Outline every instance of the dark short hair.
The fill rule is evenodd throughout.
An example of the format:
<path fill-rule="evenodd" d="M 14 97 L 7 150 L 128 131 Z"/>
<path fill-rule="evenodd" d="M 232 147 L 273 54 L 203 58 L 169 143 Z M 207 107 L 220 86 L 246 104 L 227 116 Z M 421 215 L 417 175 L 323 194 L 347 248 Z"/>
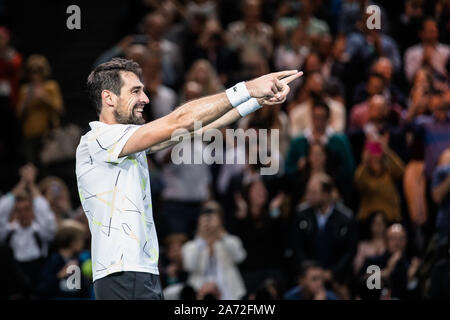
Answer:
<path fill-rule="evenodd" d="M 307 181 L 310 181 L 315 178 L 316 180 L 317 178 L 320 184 L 321 190 L 321 191 L 326 193 L 330 195 L 335 188 L 336 187 L 334 182 L 332 178 L 327 174 L 323 173 L 317 173 L 315 174 L 310 176 L 309 180 Z"/>
<path fill-rule="evenodd" d="M 123 82 L 120 75 L 120 71 L 126 71 L 134 73 L 142 82 L 141 69 L 139 64 L 131 60 L 120 58 L 113 58 L 113 59 L 97 66 L 89 75 L 87 81 L 87 91 L 90 99 L 96 109 L 97 114 L 99 115 L 101 111 L 102 105 L 101 92 L 104 90 L 108 90 L 119 96 Z"/>
<path fill-rule="evenodd" d="M 225 215 L 224 211 L 222 207 L 217 201 L 212 200 L 208 200 L 203 203 L 200 211 L 200 215 L 205 214 L 217 213 L 222 221 L 223 223 L 225 216 Z"/>
<path fill-rule="evenodd" d="M 325 110 L 326 110 L 327 118 L 328 120 L 330 117 L 331 113 L 329 105 L 321 98 L 317 98 L 313 99 L 312 107 L 313 109 L 317 108 L 321 108 Z"/>

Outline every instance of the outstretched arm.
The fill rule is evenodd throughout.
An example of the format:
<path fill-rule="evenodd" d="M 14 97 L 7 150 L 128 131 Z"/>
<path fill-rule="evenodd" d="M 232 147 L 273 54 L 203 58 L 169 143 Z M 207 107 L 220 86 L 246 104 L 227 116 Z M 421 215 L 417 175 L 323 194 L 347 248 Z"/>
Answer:
<path fill-rule="evenodd" d="M 170 138 L 160 143 L 149 148 L 148 152 L 153 153 L 174 145 L 178 143 L 184 139 L 189 137 L 200 136 L 205 132 L 210 129 L 219 129 L 223 127 L 227 126 L 233 123 L 242 117 L 241 113 L 238 110 L 238 108 L 232 108 L 217 119 L 202 127 L 196 130 L 191 130 L 187 133 L 176 135 L 171 136 Z M 273 100 L 271 101 L 267 101 L 267 98 L 257 98 L 258 102 L 262 104 L 266 103 L 271 104 L 275 104 L 282 103 L 285 99 L 289 91 L 288 84 L 295 79 L 302 75 L 302 72 L 292 75 L 280 80 L 281 84 L 283 85 L 285 90 L 282 94 L 283 96 L 282 100 L 277 103 Z M 240 105 L 246 104 L 251 101 L 247 101 Z"/>
<path fill-rule="evenodd" d="M 152 150 L 156 146 L 171 139 L 172 134 L 175 130 L 182 129 L 192 132 L 194 129 L 194 122 L 201 122 L 204 127 L 219 119 L 233 109 L 234 109 L 226 93 L 222 92 L 214 95 L 187 102 L 166 116 L 146 124 L 141 127 L 132 135 L 123 148 L 119 156 L 123 156 L 148 149 Z M 303 74 L 294 70 L 292 71 L 285 71 L 268 74 L 253 80 L 246 82 L 245 85 L 251 97 L 256 98 L 259 104 L 266 104 L 270 105 L 282 103 L 289 92 L 289 87 L 287 84 Z M 240 114 L 234 111 L 219 123 L 214 124 L 214 126 L 229 122 L 231 123 L 239 118 Z"/>

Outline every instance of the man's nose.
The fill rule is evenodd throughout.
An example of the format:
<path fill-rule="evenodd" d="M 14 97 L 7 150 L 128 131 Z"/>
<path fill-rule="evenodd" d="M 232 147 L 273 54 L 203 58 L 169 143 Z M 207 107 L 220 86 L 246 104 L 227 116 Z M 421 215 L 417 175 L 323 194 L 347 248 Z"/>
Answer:
<path fill-rule="evenodd" d="M 142 93 L 141 99 L 140 99 L 142 103 L 148 104 L 149 103 L 149 99 L 147 95 L 144 93 Z"/>

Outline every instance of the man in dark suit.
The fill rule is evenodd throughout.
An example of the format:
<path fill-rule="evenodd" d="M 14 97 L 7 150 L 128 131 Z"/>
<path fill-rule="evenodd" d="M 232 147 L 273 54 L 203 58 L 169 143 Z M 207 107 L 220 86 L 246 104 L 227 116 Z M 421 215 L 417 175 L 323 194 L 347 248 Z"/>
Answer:
<path fill-rule="evenodd" d="M 298 207 L 295 214 L 293 226 L 293 242 L 294 260 L 297 266 L 303 261 L 312 259 L 318 261 L 324 270 L 326 280 L 330 281 L 335 280 L 340 283 L 345 283 L 351 273 L 351 263 L 356 251 L 356 232 L 352 212 L 342 205 L 336 203 L 333 197 L 334 185 L 330 177 L 325 174 L 315 174 L 309 179 L 307 187 L 306 198 L 307 202 Z"/>

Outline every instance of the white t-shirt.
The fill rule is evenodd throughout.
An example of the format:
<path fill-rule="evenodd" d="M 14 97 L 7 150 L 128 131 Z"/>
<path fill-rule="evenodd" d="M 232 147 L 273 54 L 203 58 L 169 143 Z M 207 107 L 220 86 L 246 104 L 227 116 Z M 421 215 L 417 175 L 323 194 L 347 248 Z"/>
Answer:
<path fill-rule="evenodd" d="M 158 274 L 158 261 L 159 253 L 158 242 L 153 218 L 148 165 L 145 151 L 117 158 L 127 141 L 140 126 L 117 124 L 109 125 L 98 121 L 90 122 L 91 131 L 82 136 L 76 154 L 76 171 L 79 194 L 82 205 L 88 219 L 92 238 L 92 264 L 94 281 L 114 272 L 127 271 L 145 272 Z"/>

